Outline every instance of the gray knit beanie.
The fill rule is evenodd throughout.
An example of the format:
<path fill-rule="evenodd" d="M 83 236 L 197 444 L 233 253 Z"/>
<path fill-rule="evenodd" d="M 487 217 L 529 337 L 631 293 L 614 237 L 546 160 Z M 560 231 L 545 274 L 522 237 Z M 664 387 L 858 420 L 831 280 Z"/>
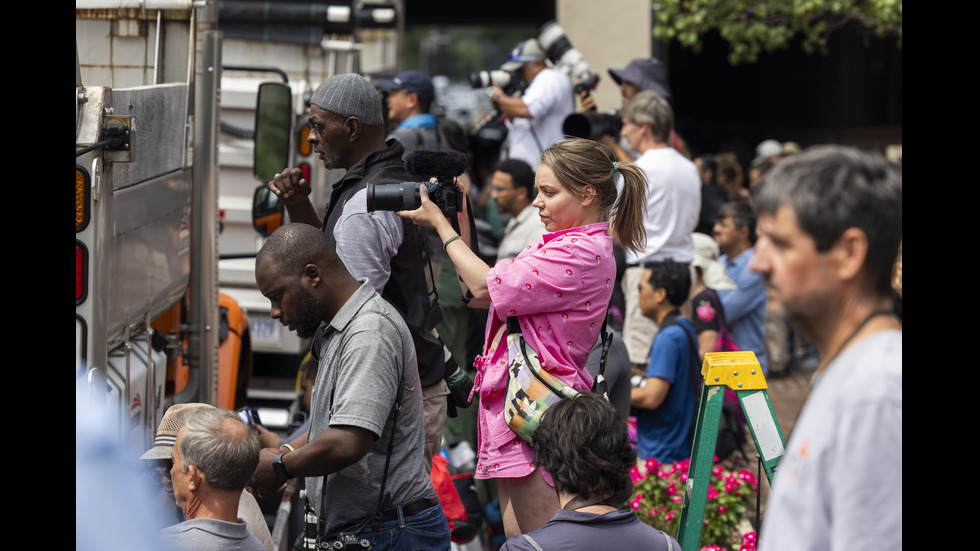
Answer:
<path fill-rule="evenodd" d="M 379 92 L 367 79 L 360 75 L 348 73 L 333 75 L 320 84 L 314 92 L 311 99 L 312 104 L 343 117 L 355 117 L 363 124 L 369 126 L 377 126 L 383 124 L 383 116 L 381 108 L 381 97 Z"/>

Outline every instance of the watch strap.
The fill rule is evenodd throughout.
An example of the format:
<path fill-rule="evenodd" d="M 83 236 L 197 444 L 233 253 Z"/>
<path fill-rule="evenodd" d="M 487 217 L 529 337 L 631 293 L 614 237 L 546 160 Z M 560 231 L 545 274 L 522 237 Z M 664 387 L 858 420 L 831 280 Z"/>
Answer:
<path fill-rule="evenodd" d="M 285 466 L 282 460 L 284 455 L 285 455 L 289 452 L 283 452 L 277 455 L 273 463 L 273 467 L 275 472 L 286 482 L 292 478 L 287 471 Z"/>

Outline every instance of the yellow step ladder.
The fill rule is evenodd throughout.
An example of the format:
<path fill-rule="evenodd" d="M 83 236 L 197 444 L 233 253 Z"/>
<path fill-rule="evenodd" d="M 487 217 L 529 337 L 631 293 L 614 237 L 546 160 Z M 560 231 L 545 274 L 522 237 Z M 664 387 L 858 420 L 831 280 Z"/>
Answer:
<path fill-rule="evenodd" d="M 701 373 L 704 379 L 695 428 L 691 458 L 680 517 L 677 539 L 683 550 L 698 550 L 700 541 L 723 402 L 726 388 L 732 389 L 736 394 L 749 427 L 770 485 L 778 463 L 784 453 L 785 441 L 767 392 L 768 386 L 757 358 L 752 351 L 714 352 L 705 354 Z"/>

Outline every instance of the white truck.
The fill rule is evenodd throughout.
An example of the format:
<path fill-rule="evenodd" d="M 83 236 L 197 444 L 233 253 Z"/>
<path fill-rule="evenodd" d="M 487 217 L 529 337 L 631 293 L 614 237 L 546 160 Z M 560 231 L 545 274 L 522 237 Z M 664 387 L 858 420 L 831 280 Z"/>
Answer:
<path fill-rule="evenodd" d="M 220 2 L 218 18 L 223 37 L 219 155 L 219 210 L 223 228 L 219 241 L 220 262 L 218 272 L 221 291 L 234 298 L 248 314 L 254 361 L 253 377 L 248 393 L 249 403 L 256 406 L 265 426 L 283 429 L 290 421 L 288 406 L 297 397 L 297 369 L 309 349 L 309 342 L 300 339 L 269 317 L 269 302 L 254 286 L 254 254 L 278 223 L 256 213 L 263 208 L 253 203 L 267 200 L 265 185 L 286 166 L 303 168 L 313 186 L 311 200 L 321 214 L 329 197 L 329 186 L 343 174 L 326 170 L 307 144 L 309 98 L 316 86 L 332 74 L 343 72 L 394 74 L 397 56 L 398 30 L 395 4 L 380 2 L 285 2 L 263 3 L 258 14 L 255 2 Z M 247 130 L 254 127 L 257 85 L 270 81 L 284 83 L 291 89 L 293 112 L 287 163 L 265 170 L 253 170 L 253 142 Z M 272 218 L 283 219 L 281 209 L 272 208 Z"/>
<path fill-rule="evenodd" d="M 148 447 L 165 408 L 174 402 L 205 402 L 232 409 L 244 405 L 253 365 L 247 320 L 238 304 L 218 292 L 217 268 L 219 215 L 217 197 L 221 38 L 217 28 L 216 3 L 185 0 L 76 0 L 76 378 L 83 379 L 89 397 L 107 408 L 116 431 L 134 445 Z M 291 122 L 288 87 L 265 87 L 260 119 L 272 125 L 271 135 L 288 135 Z M 278 104 L 269 101 L 270 94 L 279 96 Z M 273 164 L 286 163 L 285 154 Z"/>
<path fill-rule="evenodd" d="M 343 1 L 253 2 L 204 0 L 76 0 L 76 377 L 84 377 L 93 398 L 107 402 L 120 431 L 147 444 L 166 407 L 175 402 L 203 401 L 231 409 L 258 404 L 263 423 L 272 428 L 285 428 L 296 393 L 295 376 L 307 346 L 269 317 L 269 302 L 255 290 L 253 256 L 265 238 L 254 229 L 263 224 L 254 218 L 253 201 L 270 176 L 286 166 L 306 167 L 315 186 L 314 203 L 322 209 L 331 177 L 304 147 L 309 94 L 318 83 L 334 72 L 393 72 L 397 54 L 397 23 L 392 4 Z M 302 32 L 309 38 L 305 43 L 279 42 Z M 272 208 L 271 218 L 283 219 L 281 209 Z M 247 130 L 222 132 L 221 127 Z"/>

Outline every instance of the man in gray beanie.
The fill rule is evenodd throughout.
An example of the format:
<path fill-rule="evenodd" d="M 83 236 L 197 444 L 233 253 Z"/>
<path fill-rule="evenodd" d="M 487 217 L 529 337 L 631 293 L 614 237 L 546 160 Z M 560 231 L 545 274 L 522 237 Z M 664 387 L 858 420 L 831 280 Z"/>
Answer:
<path fill-rule="evenodd" d="M 396 216 L 392 211 L 367 211 L 367 189 L 369 185 L 395 184 L 415 180 L 402 162 L 403 146 L 395 140 L 385 141 L 381 95 L 368 80 L 357 74 L 337 74 L 325 80 L 312 94 L 309 119 L 311 130 L 308 141 L 328 169 L 346 169 L 346 173 L 332 188 L 324 219 L 320 220 L 310 200 L 311 187 L 298 168 L 287 168 L 269 183 L 269 187 L 285 204 L 291 221 L 313 225 L 335 240 L 338 255 L 355 279 L 368 279 L 376 290 L 402 313 L 413 337 L 424 401 L 426 466 L 431 469 L 431 460 L 441 445 L 443 424 L 447 413 L 446 356 L 442 342 L 429 330 L 430 302 L 425 278 L 426 260 L 420 253 L 420 231 L 410 220 Z M 456 370 L 455 362 L 450 358 L 451 369 Z M 322 332 L 315 336 L 316 345 Z"/>

